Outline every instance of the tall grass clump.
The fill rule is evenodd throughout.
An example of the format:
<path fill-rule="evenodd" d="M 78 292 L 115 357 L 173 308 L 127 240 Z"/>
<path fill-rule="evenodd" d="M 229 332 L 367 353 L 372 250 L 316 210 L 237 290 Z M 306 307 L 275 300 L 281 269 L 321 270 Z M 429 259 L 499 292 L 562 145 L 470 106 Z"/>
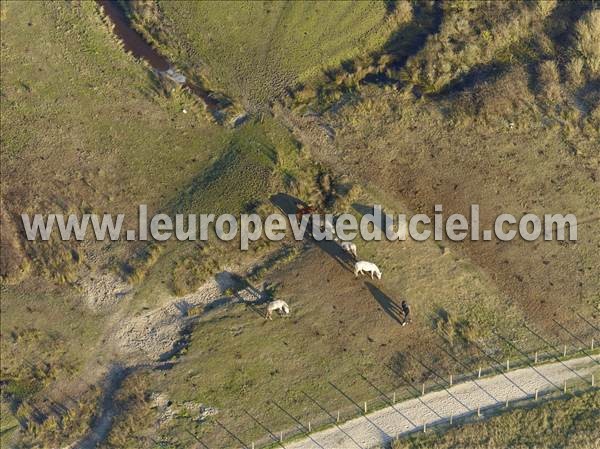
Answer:
<path fill-rule="evenodd" d="M 494 63 L 504 63 L 502 56 L 503 51 L 524 40 L 542 26 L 544 20 L 551 12 L 554 7 L 554 2 L 541 2 L 534 7 L 525 3 L 514 4 L 507 2 L 497 2 L 474 4 L 470 2 L 457 2 L 445 6 L 444 16 L 439 32 L 429 38 L 422 50 L 408 60 L 406 65 L 399 75 L 401 79 L 421 87 L 425 93 L 439 92 L 451 83 L 478 67 Z"/>
<path fill-rule="evenodd" d="M 558 68 L 556 62 L 551 60 L 548 60 L 541 63 L 539 67 L 539 71 L 540 91 L 545 99 L 550 102 L 555 102 L 559 101 L 561 94 L 560 78 Z"/>
<path fill-rule="evenodd" d="M 600 10 L 592 10 L 583 16 L 576 25 L 576 37 L 577 39 L 576 48 L 578 52 L 583 59 L 591 77 L 596 77 L 600 75 Z"/>

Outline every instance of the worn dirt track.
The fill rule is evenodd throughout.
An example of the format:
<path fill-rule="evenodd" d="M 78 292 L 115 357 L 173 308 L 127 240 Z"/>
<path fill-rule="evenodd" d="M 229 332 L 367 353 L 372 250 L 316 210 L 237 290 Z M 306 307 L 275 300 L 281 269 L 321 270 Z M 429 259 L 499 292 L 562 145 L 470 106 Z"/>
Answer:
<path fill-rule="evenodd" d="M 388 443 L 398 435 L 422 429 L 424 424 L 431 425 L 441 421 L 447 421 L 451 416 L 456 417 L 477 413 L 477 409 L 481 406 L 483 416 L 495 407 L 504 405 L 506 400 L 514 401 L 532 397 L 537 389 L 541 395 L 552 390 L 562 390 L 566 382 L 584 381 L 591 383 L 591 373 L 600 371 L 600 355 L 595 355 L 593 362 L 590 357 L 585 357 L 520 369 L 455 385 L 444 390 L 430 393 L 385 408 L 322 431 L 316 432 L 303 439 L 285 445 L 286 449 L 312 449 L 317 448 L 334 449 L 371 448 Z"/>

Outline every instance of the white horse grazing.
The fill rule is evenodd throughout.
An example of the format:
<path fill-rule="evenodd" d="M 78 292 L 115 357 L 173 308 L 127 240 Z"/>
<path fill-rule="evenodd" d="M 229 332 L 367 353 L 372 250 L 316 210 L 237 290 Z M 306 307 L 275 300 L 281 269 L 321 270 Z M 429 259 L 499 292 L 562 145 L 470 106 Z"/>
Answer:
<path fill-rule="evenodd" d="M 379 268 L 373 263 L 366 261 L 359 261 L 355 263 L 355 268 L 354 272 L 356 277 L 360 274 L 370 273 L 372 280 L 376 276 L 380 281 L 381 277 L 381 272 Z"/>
<path fill-rule="evenodd" d="M 346 241 L 342 241 L 341 244 L 342 249 L 353 256 L 356 260 L 357 256 L 357 248 L 355 244 L 351 242 Z"/>
<path fill-rule="evenodd" d="M 272 320 L 272 312 L 277 311 L 286 315 L 290 314 L 290 310 L 288 305 L 285 301 L 281 300 L 274 300 L 267 305 L 266 315 L 265 318 Z"/>

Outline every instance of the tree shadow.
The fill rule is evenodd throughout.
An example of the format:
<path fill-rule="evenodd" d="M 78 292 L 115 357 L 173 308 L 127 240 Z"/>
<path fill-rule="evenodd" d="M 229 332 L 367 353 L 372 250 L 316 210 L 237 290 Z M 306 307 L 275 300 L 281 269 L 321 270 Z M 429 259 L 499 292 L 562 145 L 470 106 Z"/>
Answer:
<path fill-rule="evenodd" d="M 394 320 L 400 324 L 402 324 L 404 320 L 404 316 L 400 305 L 374 285 L 369 282 L 365 282 L 365 284 L 372 295 L 376 300 L 382 307 L 385 312 Z"/>
<path fill-rule="evenodd" d="M 318 241 L 308 233 L 309 227 L 304 235 L 304 241 L 311 243 L 327 254 L 341 265 L 346 270 L 353 272 L 354 260 L 352 256 L 344 250 L 342 248 L 337 242 L 330 240 L 324 240 Z M 307 206 L 307 204 L 301 200 L 285 193 L 278 193 L 270 197 L 271 202 L 285 214 L 288 215 L 295 215 L 298 205 Z"/>

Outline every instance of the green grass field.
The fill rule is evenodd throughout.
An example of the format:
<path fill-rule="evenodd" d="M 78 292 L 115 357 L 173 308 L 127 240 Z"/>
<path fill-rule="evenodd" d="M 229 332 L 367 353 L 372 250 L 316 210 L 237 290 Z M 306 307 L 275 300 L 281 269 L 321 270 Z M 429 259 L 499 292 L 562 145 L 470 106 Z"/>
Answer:
<path fill-rule="evenodd" d="M 139 203 L 147 204 L 150 210 L 201 212 L 239 211 L 266 198 L 273 185 L 278 185 L 281 171 L 294 169 L 297 150 L 294 142 L 282 127 L 272 122 L 249 123 L 240 130 L 229 130 L 210 122 L 188 92 L 163 87 L 147 67 L 125 54 L 102 21 L 94 4 L 68 5 L 52 8 L 43 3 L 28 5 L 6 2 L 3 6 L 3 60 L 7 68 L 2 72 L 2 162 L 4 169 L 3 209 L 8 227 L 18 225 L 17 214 L 27 211 L 101 212 L 109 210 L 126 214 L 131 225 Z M 2 260 L 8 264 L 26 252 L 46 261 L 45 266 L 31 264 L 39 271 L 49 271 L 50 278 L 69 279 L 61 272 L 72 269 L 42 247 L 23 243 L 7 231 L 2 237 L 8 251 L 18 253 Z M 99 245 L 82 246 L 71 242 L 56 247 L 73 246 L 85 261 L 86 251 L 110 264 L 104 255 L 113 254 L 122 260 L 135 252 L 117 242 L 99 255 Z M 25 31 L 49 36 L 46 40 L 28 44 Z"/>
<path fill-rule="evenodd" d="M 128 214 L 131 219 L 139 203 L 146 203 L 151 210 L 157 210 L 175 198 L 203 171 L 226 152 L 231 137 L 229 132 L 205 119 L 201 113 L 182 114 L 182 109 L 198 110 L 190 96 L 177 90 L 165 93 L 147 67 L 125 54 L 102 21 L 94 4 L 50 6 L 44 3 L 27 4 L 4 2 L 2 26 L 3 39 L 2 58 L 5 68 L 2 72 L 3 210 L 15 224 L 20 212 L 47 211 L 51 209 L 72 212 L 113 210 Z M 44 40 L 29 41 L 26 36 L 31 33 L 46 36 Z M 12 235 L 3 240 L 4 245 L 16 236 Z M 35 252 L 29 244 L 23 251 Z"/>
<path fill-rule="evenodd" d="M 587 449 L 595 448 L 600 438 L 600 433 L 596 425 L 600 403 L 600 394 L 596 391 L 573 397 L 556 400 L 535 407 L 505 412 L 484 422 L 473 423 L 443 432 L 432 431 L 427 435 L 419 434 L 392 445 L 392 449 L 446 449 L 467 447 L 472 448 L 505 449 L 538 448 L 565 448 L 577 447 Z"/>
<path fill-rule="evenodd" d="M 394 21 L 389 18 L 384 2 L 356 2 L 344 1 L 327 4 L 315 4 L 299 2 L 202 2 L 188 4 L 184 9 L 177 2 L 159 2 L 157 8 L 160 12 L 160 24 L 156 25 L 157 18 L 141 6 L 137 17 L 138 25 L 152 32 L 155 28 L 166 28 L 164 33 L 155 32 L 159 47 L 172 56 L 176 63 L 184 67 L 192 67 L 204 75 L 212 86 L 231 95 L 249 109 L 265 109 L 269 102 L 284 94 L 286 90 L 306 81 L 328 69 L 334 68 L 362 54 L 380 49 L 394 30 Z"/>
<path fill-rule="evenodd" d="M 107 318 L 89 311 L 81 301 L 81 292 L 73 284 L 82 272 L 116 270 L 139 251 L 140 244 L 53 242 L 41 245 L 25 242 L 20 235 L 20 212 L 111 212 L 128 214 L 131 223 L 139 203 L 148 204 L 150 210 L 193 212 L 240 211 L 268 196 L 270 189 L 279 182 L 278 169 L 293 165 L 297 148 L 278 124 L 250 122 L 240 130 L 229 130 L 212 123 L 189 93 L 163 86 L 147 67 L 122 51 L 93 3 L 65 4 L 2 2 L 2 234 L 2 276 L 7 285 L 25 281 L 17 286 L 5 285 L 2 292 L 2 380 L 20 391 L 17 396 L 3 388 L 4 392 L 18 404 L 28 400 L 41 400 L 54 386 L 78 371 L 96 381 L 85 364 L 101 356 L 100 341 Z M 175 265 L 190 252 L 189 245 L 174 245 L 147 270 L 161 278 L 155 283 L 172 278 Z M 35 357 L 52 366 L 52 379 L 23 368 L 27 356 Z M 141 304 L 153 305 L 161 294 L 173 294 L 169 284 L 163 290 L 149 289 L 142 293 Z M 29 40 L 31 33 L 46 37 L 42 40 Z M 26 389 L 17 385 L 31 383 Z"/>

